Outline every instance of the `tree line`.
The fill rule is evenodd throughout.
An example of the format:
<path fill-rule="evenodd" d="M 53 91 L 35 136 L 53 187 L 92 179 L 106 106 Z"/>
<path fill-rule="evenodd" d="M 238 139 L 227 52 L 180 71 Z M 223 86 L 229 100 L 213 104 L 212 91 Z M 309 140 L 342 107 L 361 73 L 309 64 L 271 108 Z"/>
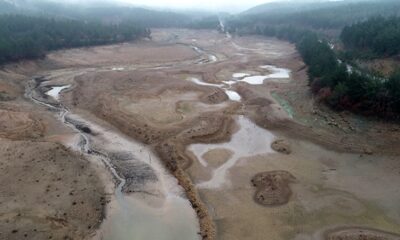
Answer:
<path fill-rule="evenodd" d="M 196 19 L 192 21 L 185 26 L 186 27 L 194 29 L 218 29 L 220 24 L 218 16 L 214 15 L 212 15 L 210 16 L 205 17 L 198 19 Z"/>
<path fill-rule="evenodd" d="M 254 34 L 259 34 L 271 37 L 275 37 L 294 43 L 304 61 L 308 67 L 309 82 L 313 93 L 322 101 L 334 108 L 340 110 L 348 110 L 359 113 L 389 118 L 398 119 L 400 111 L 400 71 L 396 71 L 387 79 L 368 73 L 363 72 L 346 64 L 345 62 L 339 59 L 339 55 L 331 46 L 328 41 L 324 40 L 318 33 L 305 28 L 301 28 L 290 25 L 268 25 L 270 24 L 259 25 L 255 24 L 252 28 Z"/>
<path fill-rule="evenodd" d="M 317 3 L 289 3 L 281 5 L 269 4 L 265 6 L 263 10 L 254 14 L 244 14 L 232 16 L 228 21 L 232 23 L 231 27 L 238 27 L 238 29 L 243 30 L 247 27 L 251 27 L 257 25 L 264 25 L 267 23 L 271 25 L 290 25 L 302 28 L 306 28 L 318 31 L 341 30 L 344 26 L 365 20 L 371 17 L 380 15 L 385 16 L 400 16 L 400 1 L 396 0 L 382 0 L 380 1 L 346 2 L 337 1 Z M 294 5 L 291 9 L 286 5 Z"/>
<path fill-rule="evenodd" d="M 163 11 L 154 10 L 131 6 L 127 5 L 121 6 L 112 1 L 98 1 L 94 4 L 88 4 L 84 1 L 74 1 L 66 3 L 66 1 L 38 0 L 15 0 L 11 1 L 7 0 L 0 0 L 0 14 L 19 14 L 33 16 L 45 16 L 51 18 L 56 18 L 73 19 L 83 21 L 95 21 L 107 24 L 118 24 L 122 22 L 131 21 L 139 24 L 144 27 L 151 28 L 183 27 L 193 20 L 193 16 L 179 12 Z"/>
<path fill-rule="evenodd" d="M 344 28 L 341 34 L 341 39 L 347 48 L 347 49 L 355 51 L 357 56 L 371 56 L 369 57 L 392 56 L 400 53 L 400 17 L 392 17 L 388 18 L 380 17 L 373 17 L 366 21 L 353 24 Z"/>
<path fill-rule="evenodd" d="M 360 70 L 345 63 L 345 59 L 352 59 L 362 56 L 390 56 L 400 53 L 400 20 L 400 2 L 396 0 L 375 1 L 327 4 L 322 3 L 318 6 L 312 6 L 302 5 L 300 10 L 286 7 L 279 10 L 280 5 L 273 5 L 274 9 L 268 12 L 268 4 L 263 6 L 257 14 L 245 14 L 233 16 L 226 19 L 226 30 L 233 34 L 241 35 L 250 34 L 259 34 L 286 40 L 295 44 L 304 61 L 307 65 L 309 80 L 312 92 L 329 105 L 336 109 L 345 109 L 360 113 L 391 118 L 399 118 L 400 108 L 400 71 L 393 72 L 390 77 L 386 78 Z M 332 38 L 336 39 L 339 35 L 347 48 L 342 51 L 335 51 L 329 42 L 323 39 Z M 395 16 L 386 20 L 378 15 Z M 209 22 L 208 27 L 212 27 L 215 23 Z M 208 26 L 206 20 L 203 26 Z"/>
<path fill-rule="evenodd" d="M 95 22 L 86 22 L 73 20 L 57 19 L 42 17 L 35 17 L 19 15 L 0 15 L 0 63 L 4 63 L 24 59 L 43 57 L 47 51 L 68 48 L 108 44 L 134 40 L 143 37 L 148 37 L 150 34 L 150 30 L 139 26 L 131 22 L 123 22 L 118 24 L 108 25 Z"/>

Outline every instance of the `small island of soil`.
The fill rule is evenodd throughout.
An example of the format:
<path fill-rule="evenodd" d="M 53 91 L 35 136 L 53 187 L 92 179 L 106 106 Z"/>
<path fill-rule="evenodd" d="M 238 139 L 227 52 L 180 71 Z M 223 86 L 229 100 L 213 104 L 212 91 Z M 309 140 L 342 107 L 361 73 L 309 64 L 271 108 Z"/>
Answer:
<path fill-rule="evenodd" d="M 289 184 L 295 181 L 296 179 L 292 174 L 286 171 L 272 171 L 260 173 L 254 176 L 251 181 L 253 186 L 257 188 L 254 198 L 255 202 L 264 206 L 276 206 L 283 205 L 289 202 L 289 200 L 292 194 Z"/>

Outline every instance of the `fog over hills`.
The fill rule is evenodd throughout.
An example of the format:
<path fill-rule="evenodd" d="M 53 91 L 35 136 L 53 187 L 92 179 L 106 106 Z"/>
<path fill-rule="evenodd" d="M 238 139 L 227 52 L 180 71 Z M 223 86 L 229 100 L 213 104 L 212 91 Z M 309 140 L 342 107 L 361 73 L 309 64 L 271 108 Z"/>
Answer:
<path fill-rule="evenodd" d="M 24 9 L 37 9 L 37 5 L 41 5 L 44 3 L 49 4 L 78 5 L 83 7 L 108 6 L 133 7 L 149 8 L 147 9 L 170 11 L 193 11 L 222 12 L 239 13 L 250 9 L 248 12 L 254 13 L 261 12 L 265 10 L 271 10 L 277 7 L 299 8 L 303 3 L 324 3 L 328 2 L 332 3 L 345 2 L 350 2 L 361 1 L 359 0 L 340 0 L 336 1 L 322 0 L 306 0 L 302 1 L 286 0 L 281 1 L 277 0 L 261 0 L 239 1 L 234 1 L 234 2 L 225 0 L 211 1 L 186 1 L 176 0 L 170 1 L 158 0 L 154 1 L 132 0 L 101 0 L 103 1 L 89 0 L 82 1 L 74 0 L 53 0 L 49 1 L 35 0 L 1 0 L 0 3 L 1 8 L 0 11 L 8 11 L 13 8 Z M 318 7 L 318 4 L 314 7 Z"/>

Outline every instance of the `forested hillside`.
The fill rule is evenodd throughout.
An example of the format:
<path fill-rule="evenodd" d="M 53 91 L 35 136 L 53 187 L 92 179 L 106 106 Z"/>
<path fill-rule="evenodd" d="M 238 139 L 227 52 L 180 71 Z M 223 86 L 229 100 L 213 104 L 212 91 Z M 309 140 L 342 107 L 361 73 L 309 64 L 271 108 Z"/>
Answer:
<path fill-rule="evenodd" d="M 58 20 L 41 17 L 33 17 L 18 15 L 0 15 L 0 63 L 28 58 L 35 58 L 42 57 L 47 51 L 56 49 L 77 47 L 97 45 L 115 43 L 134 40 L 142 37 L 146 37 L 150 34 L 149 30 L 130 22 L 126 22 L 113 25 L 105 25 L 98 23 L 93 23 L 71 20 Z"/>
<path fill-rule="evenodd" d="M 172 12 L 151 10 L 136 7 L 119 5 L 115 3 L 100 2 L 95 4 L 87 5 L 79 2 L 66 4 L 60 2 L 44 0 L 14 0 L 10 1 L 0 0 L 0 63 L 18 60 L 26 58 L 33 58 L 42 57 L 48 51 L 57 49 L 108 44 L 134 40 L 143 37 L 148 37 L 150 33 L 149 27 L 183 27 L 193 22 L 192 18 L 186 15 Z"/>
<path fill-rule="evenodd" d="M 194 20 L 187 25 L 187 27 L 195 29 L 216 29 L 218 28 L 220 24 L 218 16 L 214 15 L 210 16 L 208 16 L 200 19 Z"/>
<path fill-rule="evenodd" d="M 309 80 L 312 92 L 321 100 L 324 101 L 334 108 L 339 109 L 346 109 L 369 115 L 377 115 L 390 118 L 398 118 L 400 111 L 400 72 L 394 72 L 390 78 L 386 79 L 356 70 L 341 61 L 336 53 L 326 41 L 320 39 L 317 34 L 309 30 L 303 30 L 292 27 L 267 27 L 263 29 L 259 29 L 259 33 L 271 37 L 275 37 L 293 42 L 296 46 L 304 61 L 308 67 Z"/>
<path fill-rule="evenodd" d="M 400 17 L 391 17 L 387 19 L 383 17 L 375 17 L 363 22 L 357 23 L 350 26 L 346 26 L 343 30 L 341 36 L 341 40 L 349 50 L 354 50 L 362 55 L 363 51 L 364 55 L 375 56 L 392 56 L 400 53 Z"/>
<path fill-rule="evenodd" d="M 134 7 L 131 5 L 119 5 L 114 3 L 100 2 L 94 4 L 88 5 L 83 2 L 67 3 L 45 0 L 14 0 L 9 2 L 4 0 L 0 0 L 0 13 L 19 14 L 34 16 L 44 16 L 54 18 L 61 18 L 85 21 L 96 21 L 108 24 L 115 24 L 126 21 L 132 21 L 145 27 L 183 27 L 192 21 L 192 17 L 188 15 L 173 12 L 152 10 L 138 7 Z"/>
<path fill-rule="evenodd" d="M 264 14 L 273 15 L 286 14 L 298 12 L 303 12 L 308 10 L 319 9 L 329 7 L 339 6 L 351 2 L 357 2 L 357 0 L 346 0 L 346 2 L 342 1 L 329 1 L 309 0 L 305 0 L 299 1 L 291 0 L 293 1 L 287 0 L 289 1 L 284 1 L 268 2 L 251 8 L 244 12 L 240 15 L 251 15 Z"/>
<path fill-rule="evenodd" d="M 228 30 L 234 34 L 259 34 L 271 37 L 275 37 L 295 43 L 297 48 L 308 68 L 309 79 L 312 92 L 320 99 L 336 109 L 345 109 L 364 114 L 399 119 L 400 113 L 400 71 L 395 71 L 387 78 L 364 71 L 345 62 L 347 58 L 341 59 L 342 56 L 355 55 L 351 52 L 335 50 L 328 40 L 332 38 L 325 30 L 332 28 L 337 29 L 347 49 L 356 50 L 364 54 L 372 52 L 377 56 L 398 54 L 400 50 L 400 44 L 399 17 L 386 18 L 373 16 L 383 14 L 387 16 L 397 15 L 400 11 L 400 2 L 388 1 L 381 2 L 374 1 L 372 2 L 356 3 L 324 9 L 300 12 L 288 15 L 265 16 L 261 14 L 256 16 L 236 16 L 227 21 Z M 370 20 L 366 16 L 372 16 Z"/>
<path fill-rule="evenodd" d="M 347 3 L 345 2 L 338 3 L 334 2 L 322 3 L 318 4 L 312 3 L 306 4 L 302 4 L 300 9 L 297 8 L 296 11 L 288 11 L 286 7 L 278 8 L 275 6 L 271 12 L 268 11 L 255 14 L 245 14 L 234 16 L 230 19 L 230 27 L 231 31 L 242 31 L 246 33 L 251 29 L 257 26 L 274 25 L 289 25 L 316 30 L 336 30 L 340 31 L 343 27 L 357 22 L 362 21 L 374 16 L 400 16 L 400 1 L 394 0 L 383 0 L 381 1 L 367 1 Z"/>

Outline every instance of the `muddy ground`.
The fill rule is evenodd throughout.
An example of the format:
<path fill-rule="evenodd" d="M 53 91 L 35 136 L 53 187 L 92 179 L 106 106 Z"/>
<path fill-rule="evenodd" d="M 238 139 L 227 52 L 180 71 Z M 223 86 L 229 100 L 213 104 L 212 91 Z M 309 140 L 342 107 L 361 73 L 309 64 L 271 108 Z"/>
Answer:
<path fill-rule="evenodd" d="M 396 124 L 356 116 L 346 112 L 338 113 L 326 108 L 310 95 L 307 84 L 306 68 L 293 45 L 281 41 L 253 36 L 230 38 L 216 31 L 154 30 L 152 40 L 126 44 L 54 52 L 42 61 L 18 63 L 3 67 L 0 77 L 0 112 L 1 170 L 0 178 L 2 182 L 0 216 L 0 238 L 9 239 L 40 239 L 47 238 L 60 239 L 64 236 L 74 239 L 87 239 L 93 236 L 103 217 L 110 190 L 106 186 L 110 178 L 107 167 L 99 163 L 93 163 L 70 146 L 75 132 L 57 120 L 57 114 L 50 109 L 36 104 L 24 96 L 27 81 L 35 76 L 44 76 L 48 81 L 43 86 L 72 85 L 62 93 L 61 102 L 72 112 L 98 123 L 105 122 L 124 134 L 151 147 L 183 188 L 199 219 L 201 237 L 205 239 L 270 239 L 275 240 L 297 239 L 356 239 L 358 231 L 364 231 L 365 239 L 396 239 L 400 233 L 400 163 L 399 159 L 400 127 Z M 230 100 L 223 82 L 231 80 L 234 73 L 257 75 L 271 74 L 263 65 L 270 65 L 291 70 L 290 78 L 271 78 L 259 86 L 241 82 L 229 86 L 229 90 L 238 92 L 241 101 Z M 285 151 L 276 152 L 281 148 L 269 145 L 276 139 L 283 139 Z M 195 151 L 197 144 L 204 144 L 197 149 L 207 149 L 198 156 Z M 69 194 L 72 190 L 79 191 L 79 198 Z M 194 77 L 212 86 L 191 81 Z M 263 176 L 256 183 L 251 181 L 256 176 Z"/>
<path fill-rule="evenodd" d="M 105 193 L 105 183 L 99 176 L 103 175 L 103 167 L 90 164 L 84 157 L 61 144 L 63 140 L 68 138 L 73 132 L 58 124 L 53 113 L 45 109 L 37 107 L 23 97 L 24 91 L 25 72 L 11 73 L 17 67 L 9 65 L 13 70 L 3 69 L 1 79 L 1 87 L 8 97 L 0 102 L 0 169 L 1 173 L 0 200 L 0 239 L 84 239 L 93 234 L 100 225 L 105 212 L 105 206 L 109 198 Z M 36 66 L 32 69 L 37 70 Z"/>

